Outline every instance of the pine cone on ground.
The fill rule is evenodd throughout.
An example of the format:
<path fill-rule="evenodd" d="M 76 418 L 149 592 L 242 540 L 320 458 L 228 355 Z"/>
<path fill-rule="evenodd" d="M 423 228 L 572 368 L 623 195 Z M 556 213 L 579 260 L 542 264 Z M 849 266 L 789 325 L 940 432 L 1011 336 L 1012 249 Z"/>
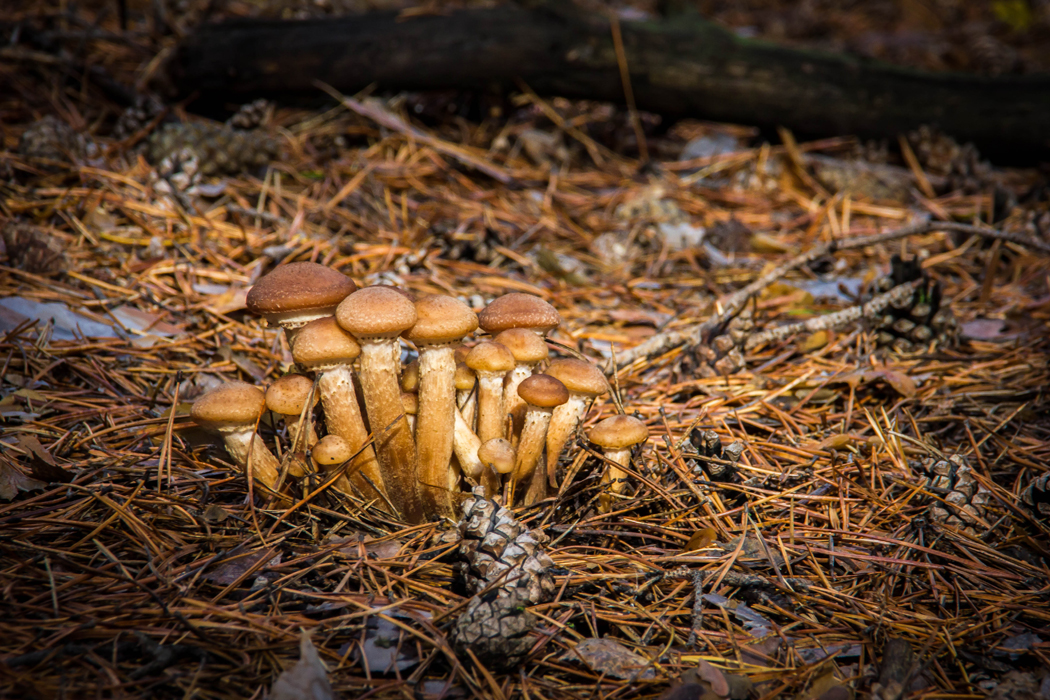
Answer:
<path fill-rule="evenodd" d="M 227 125 L 235 129 L 248 130 L 255 129 L 263 125 L 267 120 L 271 106 L 270 102 L 262 97 L 249 103 L 242 105 L 235 114 L 230 117 L 227 121 Z"/>
<path fill-rule="evenodd" d="M 42 228 L 34 225 L 12 220 L 5 224 L 0 231 L 0 240 L 6 253 L 6 265 L 34 274 L 50 274 L 63 271 L 66 267 L 63 247 Z"/>
<path fill-rule="evenodd" d="M 689 442 L 700 456 L 691 460 L 687 463 L 696 475 L 702 477 L 704 473 L 713 481 L 731 483 L 737 481 L 737 465 L 744 449 L 744 443 L 738 439 L 723 447 L 720 436 L 714 431 L 694 429 L 690 434 Z"/>
<path fill-rule="evenodd" d="M 455 624 L 451 636 L 455 648 L 461 652 L 469 648 L 486 666 L 504 668 L 520 663 L 532 643 L 527 634 L 537 625 L 537 619 L 525 608 L 551 599 L 555 585 L 549 569 L 554 565 L 534 535 L 517 521 L 509 511 L 483 496 L 483 490 L 480 486 L 464 504 L 464 516 L 460 524 L 461 539 L 460 552 L 465 562 L 457 567 L 459 574 L 464 577 L 467 590 L 475 596 Z"/>
<path fill-rule="evenodd" d="M 140 95 L 135 98 L 135 103 L 127 108 L 118 118 L 112 133 L 113 138 L 120 140 L 126 139 L 146 127 L 164 111 L 164 104 L 155 97 L 147 95 Z"/>
<path fill-rule="evenodd" d="M 960 190 L 969 194 L 975 193 L 987 188 L 991 167 L 989 163 L 980 159 L 979 153 L 972 143 L 961 145 L 947 135 L 925 125 L 908 134 L 907 138 L 922 168 L 930 174 L 944 179 L 946 191 Z"/>
<path fill-rule="evenodd" d="M 84 157 L 88 149 L 88 143 L 71 126 L 51 115 L 34 122 L 22 133 L 18 145 L 18 153 L 26 159 L 52 161 L 59 163 L 76 162 Z"/>
<path fill-rule="evenodd" d="M 196 156 L 201 175 L 234 174 L 246 171 L 253 171 L 263 167 L 277 156 L 277 146 L 275 141 L 264 133 L 234 129 L 225 126 L 201 123 L 166 124 L 150 136 L 148 148 L 148 160 L 156 165 L 172 154 L 190 152 Z"/>
<path fill-rule="evenodd" d="M 973 475 L 972 469 L 962 456 L 957 455 L 942 459 L 927 458 L 913 465 L 926 479 L 926 488 L 939 498 L 929 506 L 929 516 L 931 521 L 973 533 L 975 527 L 985 527 L 982 523 L 987 513 L 987 507 L 991 501 L 991 493 L 979 484 Z"/>
<path fill-rule="evenodd" d="M 882 317 L 876 320 L 877 342 L 879 346 L 889 347 L 898 352 L 907 352 L 935 341 L 945 345 L 951 345 L 957 342 L 959 331 L 957 322 L 949 307 L 941 307 L 941 289 L 938 282 L 927 279 L 925 283 L 917 288 L 911 296 L 886 309 Z M 877 281 L 877 293 L 884 293 L 901 284 L 922 278 L 924 274 L 917 260 L 903 260 L 898 256 L 894 256 L 891 262 L 891 273 Z"/>
<path fill-rule="evenodd" d="M 1026 488 L 1022 491 L 1021 499 L 1033 512 L 1037 516 L 1050 523 L 1050 473 L 1045 473 L 1033 478 Z"/>

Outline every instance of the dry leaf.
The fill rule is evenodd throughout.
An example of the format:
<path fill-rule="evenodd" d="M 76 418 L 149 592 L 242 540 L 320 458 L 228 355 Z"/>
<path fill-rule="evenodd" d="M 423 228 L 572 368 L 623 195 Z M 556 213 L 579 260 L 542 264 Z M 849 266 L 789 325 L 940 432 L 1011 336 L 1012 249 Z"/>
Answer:
<path fill-rule="evenodd" d="M 715 541 L 717 534 L 713 528 L 702 528 L 693 534 L 682 551 L 693 551 L 702 549 L 710 545 Z"/>
<path fill-rule="evenodd" d="M 818 449 L 824 450 L 828 450 L 832 449 L 837 450 L 841 450 L 848 446 L 853 440 L 852 436 L 845 434 L 838 434 L 827 437 L 818 444 Z"/>
<path fill-rule="evenodd" d="M 0 499 L 11 500 L 21 491 L 38 490 L 46 487 L 46 483 L 27 476 L 15 466 L 4 460 L 0 462 Z"/>
<path fill-rule="evenodd" d="M 566 656 L 570 658 L 574 656 L 580 659 L 595 673 L 626 680 L 649 680 L 655 678 L 656 674 L 648 660 L 631 651 L 615 640 L 606 638 L 584 640 L 575 646 Z"/>
<path fill-rule="evenodd" d="M 837 676 L 834 667 L 812 682 L 808 688 L 797 696 L 795 700 L 853 700 L 853 689 L 843 685 Z"/>
<path fill-rule="evenodd" d="M 829 332 L 825 330 L 820 330 L 811 334 L 799 342 L 797 350 L 801 353 L 805 353 L 814 351 L 823 347 L 829 342 Z"/>
<path fill-rule="evenodd" d="M 221 523 L 229 517 L 227 512 L 220 506 L 216 504 L 212 504 L 207 506 L 203 514 L 203 518 L 209 523 Z"/>
<path fill-rule="evenodd" d="M 729 694 L 729 686 L 727 681 L 721 670 L 717 669 L 705 660 L 701 659 L 698 664 L 697 674 L 698 678 L 706 682 L 710 685 L 713 692 L 722 697 L 727 697 Z"/>
<path fill-rule="evenodd" d="M 269 556 L 272 557 L 256 570 L 258 572 L 277 565 L 281 562 L 282 556 L 279 552 L 275 556 L 271 550 L 265 549 L 256 551 L 222 563 L 211 573 L 204 577 L 218 585 L 229 585 L 238 580 L 262 560 Z"/>
<path fill-rule="evenodd" d="M 890 370 L 861 370 L 843 376 L 833 380 L 843 382 L 855 389 L 862 384 L 869 383 L 879 380 L 883 381 L 900 394 L 907 398 L 914 397 L 917 392 L 916 383 L 909 376 Z"/>
<path fill-rule="evenodd" d="M 302 629 L 300 643 L 300 659 L 294 666 L 284 671 L 273 685 L 269 696 L 270 700 L 335 700 L 335 696 L 327 675 L 327 671 L 306 631 Z"/>

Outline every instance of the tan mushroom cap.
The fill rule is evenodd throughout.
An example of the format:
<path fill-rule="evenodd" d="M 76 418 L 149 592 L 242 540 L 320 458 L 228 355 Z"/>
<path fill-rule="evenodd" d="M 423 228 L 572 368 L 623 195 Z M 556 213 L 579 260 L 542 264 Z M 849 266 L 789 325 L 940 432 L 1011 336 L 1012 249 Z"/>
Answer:
<path fill-rule="evenodd" d="M 361 349 L 354 337 L 339 326 L 333 316 L 312 321 L 301 328 L 295 338 L 292 349 L 294 360 L 304 367 L 311 369 L 351 364 L 360 354 Z"/>
<path fill-rule="evenodd" d="M 375 286 L 361 289 L 351 294 L 340 303 L 336 312 L 336 319 L 340 326 L 358 338 L 394 338 L 412 327 L 418 321 L 414 303 L 400 291 L 392 287 L 382 286 Z"/>
<path fill-rule="evenodd" d="M 446 344 L 458 341 L 478 328 L 478 318 L 465 303 L 453 297 L 445 295 L 430 295 L 416 301 L 415 306 L 417 321 L 410 329 L 402 334 L 404 338 L 418 345 L 433 345 Z"/>
<path fill-rule="evenodd" d="M 311 262 L 293 262 L 278 267 L 258 280 L 247 294 L 246 306 L 252 313 L 265 316 L 287 314 L 292 312 L 315 310 L 334 307 L 358 288 L 351 278 L 326 266 Z"/>
<path fill-rule="evenodd" d="M 478 314 L 479 326 L 488 333 L 496 334 L 511 328 L 526 328 L 541 334 L 545 334 L 557 328 L 561 322 L 561 316 L 552 305 L 537 296 L 523 293 L 510 293 L 497 298 Z"/>
<path fill-rule="evenodd" d="M 401 387 L 403 391 L 415 393 L 418 392 L 419 384 L 419 364 L 418 360 L 414 360 L 403 368 L 401 379 Z"/>
<path fill-rule="evenodd" d="M 514 368 L 515 362 L 513 354 L 502 344 L 491 341 L 485 341 L 474 346 L 468 354 L 465 363 L 468 367 L 476 372 L 505 372 Z"/>
<path fill-rule="evenodd" d="M 546 370 L 546 374 L 556 378 L 562 382 L 570 392 L 592 396 L 603 395 L 609 391 L 608 383 L 601 369 L 592 363 L 574 358 L 560 358 L 552 361 Z"/>
<path fill-rule="evenodd" d="M 474 388 L 476 380 L 476 373 L 464 362 L 458 362 L 454 379 L 455 385 L 457 391 L 468 391 Z"/>
<path fill-rule="evenodd" d="M 455 348 L 455 352 L 454 356 L 457 363 L 465 362 L 466 357 L 469 353 L 472 347 L 467 345 L 457 345 Z"/>
<path fill-rule="evenodd" d="M 337 465 L 347 461 L 353 457 L 354 451 L 348 441 L 338 435 L 330 434 L 320 439 L 313 447 L 311 451 L 311 456 L 319 465 L 326 466 Z"/>
<path fill-rule="evenodd" d="M 235 381 L 225 383 L 206 393 L 194 402 L 191 409 L 191 418 L 204 428 L 217 428 L 254 425 L 266 407 L 265 393 L 256 386 L 243 382 Z"/>
<path fill-rule="evenodd" d="M 266 407 L 272 412 L 283 415 L 297 415 L 301 414 L 311 394 L 314 383 L 312 379 L 304 375 L 292 373 L 285 375 L 272 384 L 265 392 Z M 314 392 L 314 404 L 319 400 L 318 392 Z"/>
<path fill-rule="evenodd" d="M 542 408 L 551 408 L 566 403 L 569 398 L 569 393 L 564 384 L 554 377 L 544 374 L 535 374 L 522 381 L 518 388 L 518 396 L 529 404 Z"/>
<path fill-rule="evenodd" d="M 495 336 L 494 341 L 502 344 L 509 349 L 514 356 L 517 363 L 530 365 L 539 363 L 547 358 L 549 354 L 548 346 L 541 336 L 531 330 L 524 328 L 509 328 Z"/>
<path fill-rule="evenodd" d="M 591 441 L 605 449 L 619 450 L 627 448 L 647 440 L 649 434 L 647 426 L 640 420 L 632 416 L 617 415 L 603 420 L 590 429 L 588 436 Z"/>
<path fill-rule="evenodd" d="M 401 396 L 401 400 L 404 411 L 407 415 L 418 415 L 418 408 L 419 404 L 417 395 L 414 393 L 402 392 Z"/>
<path fill-rule="evenodd" d="M 490 467 L 499 474 L 509 474 L 513 469 L 516 457 L 514 448 L 510 442 L 503 438 L 495 438 L 485 442 L 478 448 L 477 455 L 479 460 L 484 464 Z"/>

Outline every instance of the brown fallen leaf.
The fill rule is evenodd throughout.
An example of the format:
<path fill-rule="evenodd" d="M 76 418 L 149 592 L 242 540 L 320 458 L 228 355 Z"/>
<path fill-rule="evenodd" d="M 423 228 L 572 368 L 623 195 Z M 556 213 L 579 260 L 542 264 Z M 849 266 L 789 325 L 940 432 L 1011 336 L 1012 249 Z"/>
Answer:
<path fill-rule="evenodd" d="M 707 682 L 710 686 L 713 692 L 724 698 L 729 695 L 729 685 L 722 671 L 716 668 L 705 660 L 701 659 L 698 664 L 697 675 L 699 679 Z"/>
<path fill-rule="evenodd" d="M 45 488 L 47 484 L 43 481 L 32 478 L 26 475 L 17 467 L 6 460 L 0 461 L 0 499 L 11 501 L 21 491 L 37 490 Z"/>
<path fill-rule="evenodd" d="M 811 334 L 799 342 L 797 348 L 800 353 L 808 353 L 819 349 L 825 346 L 829 341 L 830 335 L 827 330 L 820 330 Z"/>
<path fill-rule="evenodd" d="M 917 392 L 917 388 L 914 381 L 906 375 L 890 370 L 860 370 L 840 377 L 831 381 L 844 382 L 854 389 L 861 385 L 881 380 L 903 396 L 907 398 L 914 397 Z"/>
<path fill-rule="evenodd" d="M 682 551 L 693 551 L 705 548 L 714 542 L 717 538 L 717 534 L 713 528 L 702 528 L 693 534 Z"/>
<path fill-rule="evenodd" d="M 281 673 L 273 685 L 269 696 L 270 700 L 335 700 L 335 696 L 328 677 L 328 673 L 306 631 L 302 629 L 300 641 L 300 659 L 295 665 Z"/>
<path fill-rule="evenodd" d="M 565 655 L 570 658 L 574 656 L 585 663 L 590 669 L 596 673 L 625 680 L 650 680 L 656 678 L 656 673 L 651 667 L 650 661 L 631 651 L 615 640 L 607 638 L 584 639 Z"/>

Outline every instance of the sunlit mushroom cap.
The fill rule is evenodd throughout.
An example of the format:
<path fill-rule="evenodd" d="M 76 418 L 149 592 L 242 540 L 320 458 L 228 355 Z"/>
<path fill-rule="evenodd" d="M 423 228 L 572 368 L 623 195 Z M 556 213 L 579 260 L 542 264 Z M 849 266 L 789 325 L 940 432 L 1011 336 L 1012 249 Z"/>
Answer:
<path fill-rule="evenodd" d="M 471 369 L 477 372 L 506 372 L 514 368 L 515 364 L 513 355 L 504 345 L 490 341 L 485 341 L 474 346 L 468 354 L 465 363 Z"/>
<path fill-rule="evenodd" d="M 509 441 L 503 438 L 495 438 L 487 441 L 480 446 L 477 453 L 478 459 L 498 473 L 503 474 L 510 473 L 513 469 L 516 457 L 514 448 Z"/>
<path fill-rule="evenodd" d="M 512 328 L 501 332 L 495 336 L 494 341 L 502 344 L 509 349 L 514 356 L 517 364 L 534 365 L 546 359 L 549 354 L 548 346 L 542 337 L 532 330 L 521 328 Z"/>
<path fill-rule="evenodd" d="M 487 333 L 496 334 L 511 328 L 526 328 L 541 334 L 546 334 L 558 327 L 562 321 L 560 315 L 552 305 L 534 295 L 522 293 L 510 293 L 497 298 L 478 314 L 479 325 Z"/>
<path fill-rule="evenodd" d="M 314 394 L 314 404 L 318 401 L 317 391 L 313 393 L 313 380 L 304 375 L 292 373 L 284 375 L 268 388 L 265 393 L 265 399 L 267 408 L 275 413 L 283 415 L 297 415 L 301 414 L 312 393 Z"/>
<path fill-rule="evenodd" d="M 294 360 L 305 369 L 320 370 L 341 365 L 349 365 L 360 355 L 361 349 L 355 338 L 341 327 L 332 316 L 309 322 L 299 330 L 294 340 L 292 350 Z"/>
<path fill-rule="evenodd" d="M 551 408 L 566 403 L 569 398 L 569 393 L 563 383 L 553 377 L 545 374 L 535 374 L 522 381 L 518 388 L 518 394 L 521 399 L 534 406 L 545 408 Z"/>
<path fill-rule="evenodd" d="M 609 391 L 608 383 L 600 368 L 589 362 L 573 358 L 561 358 L 552 361 L 546 370 L 547 374 L 560 380 L 571 393 L 593 396 L 603 395 Z"/>
<path fill-rule="evenodd" d="M 359 339 L 370 338 L 394 338 L 412 327 L 418 321 L 414 303 L 399 291 L 391 287 L 375 286 L 361 289 L 346 297 L 338 306 L 336 316 L 339 325 Z"/>
<path fill-rule="evenodd" d="M 323 466 L 329 466 L 341 464 L 351 458 L 354 452 L 347 440 L 337 435 L 331 434 L 320 439 L 311 450 L 311 456 L 316 463 Z"/>
<path fill-rule="evenodd" d="M 611 449 L 615 450 L 624 449 L 645 441 L 648 437 L 648 428 L 643 422 L 632 416 L 617 415 L 603 420 L 591 428 L 588 435 L 590 441 L 605 449 Z"/>
<path fill-rule="evenodd" d="M 418 345 L 446 344 L 458 341 L 478 328 L 478 319 L 469 306 L 454 297 L 443 295 L 430 295 L 416 301 L 415 306 L 417 321 L 410 329 L 403 334 L 404 338 Z"/>
<path fill-rule="evenodd" d="M 476 380 L 476 373 L 464 362 L 458 362 L 454 380 L 457 391 L 468 391 L 474 388 Z"/>
<path fill-rule="evenodd" d="M 326 266 L 311 262 L 293 262 L 276 268 L 258 280 L 247 294 L 246 305 L 249 311 L 265 317 L 268 325 L 284 325 L 293 328 L 316 318 L 331 315 L 339 303 L 358 288 L 351 278 Z"/>
<path fill-rule="evenodd" d="M 198 425 L 207 429 L 220 430 L 254 425 L 266 407 L 264 391 L 250 384 L 237 381 L 223 384 L 208 392 L 196 400 L 191 407 L 191 416 Z"/>

